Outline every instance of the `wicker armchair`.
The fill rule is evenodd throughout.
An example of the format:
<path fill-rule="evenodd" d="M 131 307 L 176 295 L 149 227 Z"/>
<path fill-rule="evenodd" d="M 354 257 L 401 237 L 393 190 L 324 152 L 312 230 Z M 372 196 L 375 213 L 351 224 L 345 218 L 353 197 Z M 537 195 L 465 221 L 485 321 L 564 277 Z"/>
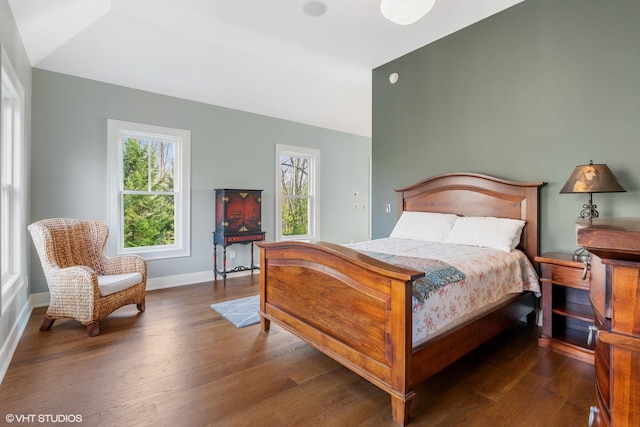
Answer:
<path fill-rule="evenodd" d="M 104 250 L 108 235 L 108 225 L 99 221 L 83 221 L 75 219 L 55 218 L 35 222 L 28 227 L 41 262 L 50 292 L 50 303 L 40 330 L 45 331 L 50 329 L 57 318 L 73 318 L 85 325 L 89 336 L 99 335 L 99 322 L 113 311 L 127 304 L 136 304 L 139 311 L 144 313 L 147 272 L 146 263 L 140 256 L 132 255 L 110 258 L 105 255 Z"/>

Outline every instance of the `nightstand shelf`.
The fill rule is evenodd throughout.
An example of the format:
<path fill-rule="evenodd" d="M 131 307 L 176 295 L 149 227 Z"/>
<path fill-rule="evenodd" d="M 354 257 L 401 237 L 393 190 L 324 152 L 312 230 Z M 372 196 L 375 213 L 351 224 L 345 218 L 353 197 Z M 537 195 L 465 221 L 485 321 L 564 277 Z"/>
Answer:
<path fill-rule="evenodd" d="M 566 304 L 561 304 L 553 308 L 552 311 L 555 314 L 566 317 L 576 319 L 589 323 L 593 323 L 593 310 L 590 305 L 586 305 L 575 303 L 564 303 Z"/>
<path fill-rule="evenodd" d="M 585 333 L 583 329 L 568 328 L 567 326 L 561 334 L 556 334 L 553 341 L 551 341 L 549 345 L 543 345 L 568 356 L 582 360 L 592 364 L 593 362 L 593 346 L 585 347 Z M 587 354 L 591 357 L 576 357 L 574 353 L 583 354 Z M 589 351 L 584 351 L 588 349 Z"/>
<path fill-rule="evenodd" d="M 573 260 L 571 254 L 557 253 L 546 253 L 536 258 L 541 267 L 543 326 L 543 331 L 538 344 L 568 356 L 593 364 L 594 350 L 593 344 L 589 344 L 589 335 L 594 323 L 594 314 L 590 304 L 589 296 L 590 282 L 590 272 L 583 262 Z"/>

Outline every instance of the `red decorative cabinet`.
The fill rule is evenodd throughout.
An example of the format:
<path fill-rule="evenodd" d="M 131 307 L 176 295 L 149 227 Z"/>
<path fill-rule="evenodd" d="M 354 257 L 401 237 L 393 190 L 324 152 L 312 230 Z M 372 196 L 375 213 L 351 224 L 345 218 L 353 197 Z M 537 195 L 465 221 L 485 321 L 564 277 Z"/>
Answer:
<path fill-rule="evenodd" d="M 216 225 L 215 232 L 224 234 L 237 233 L 257 232 L 261 232 L 261 196 L 262 190 L 244 190 L 222 189 L 215 189 L 216 218 Z"/>
<path fill-rule="evenodd" d="M 219 275 L 226 279 L 227 273 L 239 271 L 259 269 L 254 265 L 253 246 L 253 241 L 261 241 L 265 239 L 265 232 L 261 231 L 261 196 L 262 190 L 215 189 L 215 230 L 213 234 L 214 254 L 214 279 Z M 233 244 L 251 244 L 251 262 L 249 266 L 238 266 L 230 270 L 226 269 L 227 247 Z M 223 246 L 223 263 L 222 270 L 218 270 L 217 263 L 217 245 Z"/>

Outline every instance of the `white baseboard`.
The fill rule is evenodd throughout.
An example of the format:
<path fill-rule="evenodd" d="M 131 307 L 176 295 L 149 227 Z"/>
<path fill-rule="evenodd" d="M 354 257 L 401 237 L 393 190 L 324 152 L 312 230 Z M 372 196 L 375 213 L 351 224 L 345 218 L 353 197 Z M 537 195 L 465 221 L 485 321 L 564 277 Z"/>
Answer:
<path fill-rule="evenodd" d="M 49 304 L 50 299 L 49 292 L 42 292 L 44 293 L 31 294 L 29 298 L 29 300 L 31 308 L 39 307 L 48 306 Z"/>
<path fill-rule="evenodd" d="M 177 275 L 152 278 L 147 278 L 147 291 L 188 285 L 205 282 L 209 282 L 214 280 L 213 271 L 210 270 L 204 271 Z"/>
<path fill-rule="evenodd" d="M 29 299 L 21 309 L 17 319 L 10 331 L 8 335 L 1 344 L 2 344 L 0 351 L 0 384 L 2 381 L 10 364 L 11 360 L 25 329 L 31 314 L 32 308 Z"/>
<path fill-rule="evenodd" d="M 177 275 L 152 278 L 147 279 L 147 291 L 183 286 L 207 282 L 211 282 L 214 280 L 213 271 L 203 271 Z M 48 292 L 42 292 L 44 293 L 31 294 L 29 300 L 30 304 L 30 308 L 46 306 L 49 304 L 50 297 Z M 245 276 L 251 274 L 250 270 L 246 271 L 234 272 L 233 277 Z"/>
<path fill-rule="evenodd" d="M 147 291 L 161 289 L 197 284 L 207 282 L 212 282 L 214 279 L 214 275 L 213 271 L 203 271 L 171 276 L 166 276 L 155 278 L 149 278 L 147 281 Z M 252 274 L 252 270 L 242 271 L 234 272 L 231 277 L 235 277 L 246 276 Z"/>

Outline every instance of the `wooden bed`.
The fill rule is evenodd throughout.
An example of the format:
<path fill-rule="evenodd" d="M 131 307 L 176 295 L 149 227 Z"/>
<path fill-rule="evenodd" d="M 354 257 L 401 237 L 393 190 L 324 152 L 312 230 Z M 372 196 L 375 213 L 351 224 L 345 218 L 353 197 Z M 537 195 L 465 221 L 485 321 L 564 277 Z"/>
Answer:
<path fill-rule="evenodd" d="M 271 321 L 291 332 L 317 349 L 390 394 L 393 420 L 402 426 L 408 423 L 414 387 L 523 317 L 534 323 L 537 304 L 531 292 L 517 294 L 490 312 L 473 319 L 414 348 L 412 344 L 412 281 L 424 275 L 420 272 L 384 263 L 345 247 L 329 243 L 276 242 L 259 244 L 261 256 L 261 294 L 260 310 L 262 331 L 268 332 Z M 397 191 L 401 211 L 422 211 L 457 214 L 463 216 L 491 216 L 526 220 L 522 235 L 520 248 L 532 262 L 538 251 L 538 206 L 540 182 L 514 182 L 483 175 L 466 173 L 453 173 L 433 177 Z"/>

